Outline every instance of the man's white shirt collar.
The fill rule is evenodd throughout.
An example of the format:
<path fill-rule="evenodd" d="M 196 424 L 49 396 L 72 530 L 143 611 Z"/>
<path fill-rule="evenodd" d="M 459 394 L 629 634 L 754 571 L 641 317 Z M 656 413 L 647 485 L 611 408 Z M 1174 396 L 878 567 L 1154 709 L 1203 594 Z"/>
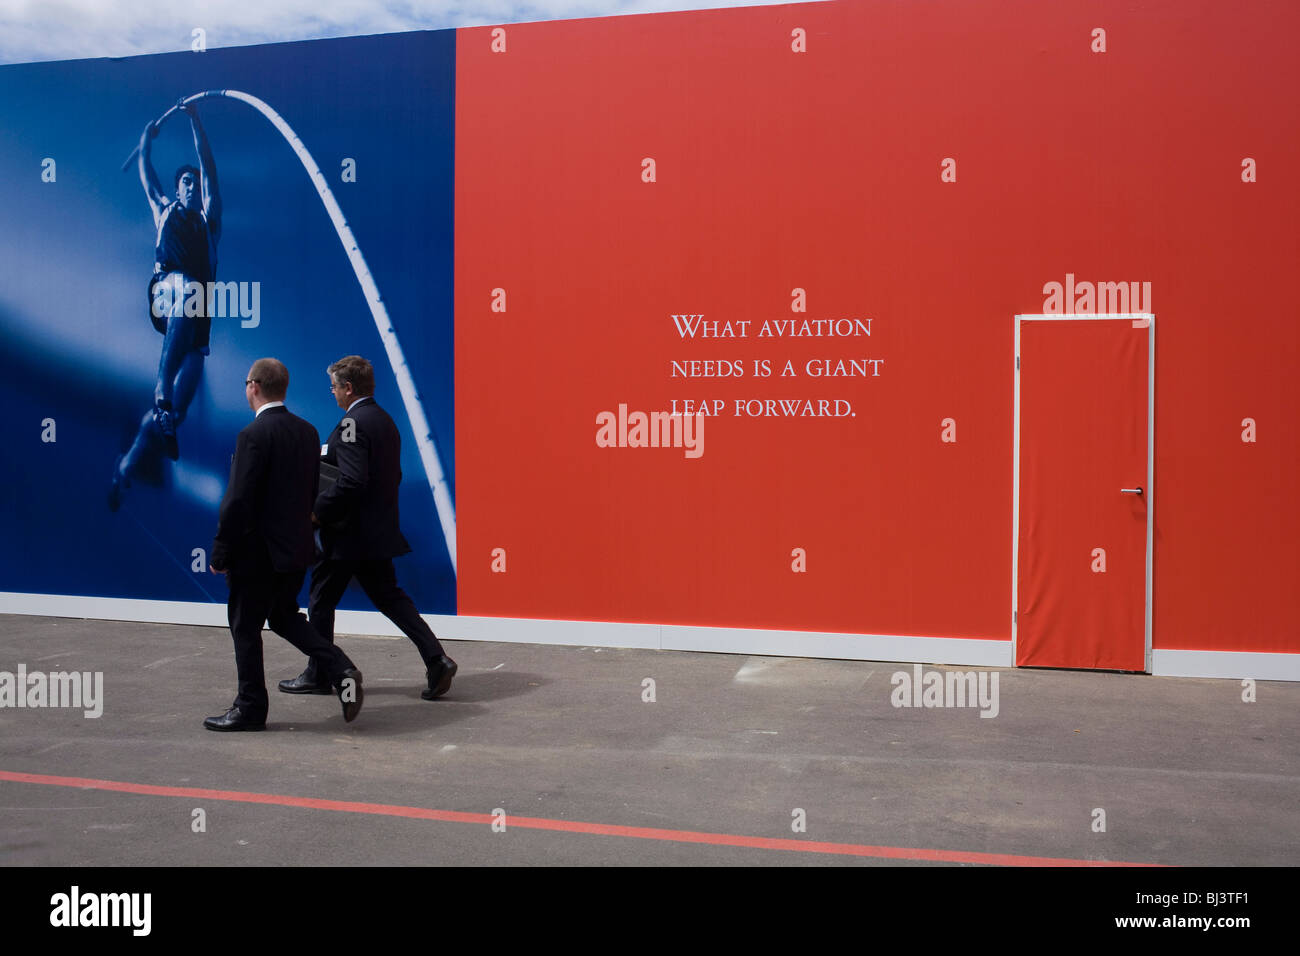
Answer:
<path fill-rule="evenodd" d="M 348 407 L 346 411 L 350 412 L 356 405 L 370 397 L 371 396 L 364 396 L 353 401 Z"/>
<path fill-rule="evenodd" d="M 270 408 L 277 407 L 283 407 L 285 403 L 282 401 L 274 401 L 265 404 L 258 409 L 254 417 L 260 416 L 261 413 Z"/>

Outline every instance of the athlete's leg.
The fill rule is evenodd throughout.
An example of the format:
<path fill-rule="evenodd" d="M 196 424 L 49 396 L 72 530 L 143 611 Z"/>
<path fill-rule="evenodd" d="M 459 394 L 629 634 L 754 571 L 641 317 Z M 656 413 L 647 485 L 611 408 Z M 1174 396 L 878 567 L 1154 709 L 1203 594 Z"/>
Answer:
<path fill-rule="evenodd" d="M 177 295 L 173 301 L 166 322 L 166 331 L 160 358 L 155 393 L 155 406 L 172 408 L 176 379 L 182 363 L 192 348 L 195 326 L 199 317 L 185 317 L 185 296 Z M 184 284 L 183 277 L 179 284 L 182 288 Z"/>
<path fill-rule="evenodd" d="M 173 385 L 173 406 L 176 426 L 184 421 L 201 379 L 205 355 L 203 350 L 193 349 L 184 357 L 176 374 Z"/>
<path fill-rule="evenodd" d="M 130 478 L 135 474 L 146 457 L 157 456 L 160 440 L 154 410 L 150 409 L 143 416 L 135 438 L 127 453 L 118 457 L 114 467 L 109 494 L 109 506 L 111 511 L 117 511 L 120 507 L 126 488 L 130 483 Z"/>
<path fill-rule="evenodd" d="M 142 418 L 130 449 L 115 462 L 108 502 L 111 510 L 117 511 L 132 477 L 138 473 L 143 462 L 164 452 L 176 459 L 174 396 L 183 396 L 185 407 L 192 400 L 202 368 L 202 353 L 197 359 L 188 361 L 189 345 L 194 340 L 194 317 L 187 320 L 184 314 L 184 275 L 173 273 L 158 280 L 154 287 L 156 295 L 159 283 L 165 282 L 175 291 L 171 301 L 155 390 L 155 404 Z"/>
<path fill-rule="evenodd" d="M 182 367 L 197 345 L 207 348 L 206 335 L 201 343 L 196 341 L 203 325 L 209 321 L 206 317 L 186 315 L 187 295 L 183 294 L 187 283 L 186 277 L 179 273 L 173 273 L 167 278 L 176 292 L 171 303 L 159 365 L 155 393 L 155 414 L 165 455 L 174 460 L 178 459 L 179 451 L 175 432 L 177 417 L 175 401 L 178 382 L 183 381 L 186 386 L 197 386 L 197 380 L 191 375 L 181 377 Z M 192 388 L 186 399 L 186 407 L 194 394 Z M 198 366 L 201 372 L 201 357 Z M 202 305 L 206 311 L 206 300 Z"/>

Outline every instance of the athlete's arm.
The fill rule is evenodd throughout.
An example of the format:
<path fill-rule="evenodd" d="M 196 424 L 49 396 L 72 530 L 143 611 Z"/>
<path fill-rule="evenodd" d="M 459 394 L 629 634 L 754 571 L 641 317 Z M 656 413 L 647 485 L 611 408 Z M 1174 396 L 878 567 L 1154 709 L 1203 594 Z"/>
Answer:
<path fill-rule="evenodd" d="M 150 157 L 152 141 L 158 134 L 158 128 L 155 122 L 150 121 L 146 126 L 142 134 L 138 154 L 138 163 L 140 179 L 152 209 L 156 225 L 169 201 L 152 166 Z"/>
<path fill-rule="evenodd" d="M 209 231 L 214 242 L 220 237 L 222 208 L 214 156 L 196 110 L 190 104 L 182 107 L 190 118 L 196 150 L 199 155 L 204 213 L 206 217 Z"/>

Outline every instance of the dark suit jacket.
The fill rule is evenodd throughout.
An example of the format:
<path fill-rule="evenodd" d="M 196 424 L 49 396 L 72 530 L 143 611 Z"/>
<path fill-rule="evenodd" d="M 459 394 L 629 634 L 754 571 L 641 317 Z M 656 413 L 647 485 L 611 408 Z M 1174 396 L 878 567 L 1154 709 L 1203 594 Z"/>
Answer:
<path fill-rule="evenodd" d="M 212 550 L 211 564 L 220 570 L 247 571 L 265 569 L 268 564 L 276 571 L 297 571 L 307 569 L 313 561 L 315 549 L 310 516 L 319 481 L 319 434 L 312 425 L 280 406 L 263 410 L 238 436 L 228 487 L 220 509 L 217 531 Z"/>
<path fill-rule="evenodd" d="M 393 419 L 369 396 L 355 404 L 330 434 L 325 459 L 341 471 L 336 485 L 318 494 L 315 504 L 315 513 L 322 527 L 321 536 L 325 557 L 340 560 L 366 560 L 385 559 L 408 553 L 411 549 L 399 527 L 398 488 L 401 480 L 400 459 L 401 445 L 400 434 Z"/>

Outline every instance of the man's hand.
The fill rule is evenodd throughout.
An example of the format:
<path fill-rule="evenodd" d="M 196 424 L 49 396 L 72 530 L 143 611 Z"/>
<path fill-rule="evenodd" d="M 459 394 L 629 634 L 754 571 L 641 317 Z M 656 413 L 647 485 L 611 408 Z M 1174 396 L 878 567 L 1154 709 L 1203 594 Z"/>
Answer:
<path fill-rule="evenodd" d="M 179 111 L 183 112 L 192 118 L 197 118 L 197 113 L 193 105 L 185 102 L 185 98 L 181 98 L 177 102 L 176 106 Z"/>
<path fill-rule="evenodd" d="M 142 133 L 141 142 L 144 143 L 151 139 L 156 138 L 159 133 L 159 127 L 156 121 L 150 121 L 145 127 Z"/>

